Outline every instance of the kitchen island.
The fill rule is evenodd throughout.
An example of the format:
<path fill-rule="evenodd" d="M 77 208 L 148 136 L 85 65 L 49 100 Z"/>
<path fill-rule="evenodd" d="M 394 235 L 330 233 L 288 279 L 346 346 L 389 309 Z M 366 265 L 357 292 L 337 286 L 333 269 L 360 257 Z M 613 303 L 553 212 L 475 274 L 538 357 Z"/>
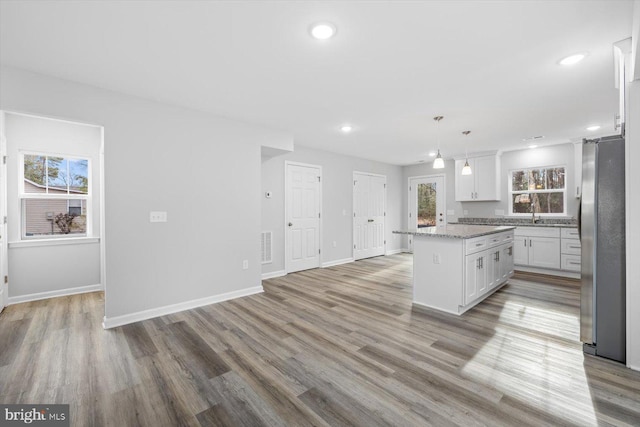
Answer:
<path fill-rule="evenodd" d="M 443 227 L 430 227 L 413 230 L 394 231 L 394 233 L 413 235 L 413 304 L 440 310 L 458 315 L 463 313 L 479 303 L 498 289 L 513 275 L 513 243 L 515 226 L 489 226 L 456 224 Z"/>

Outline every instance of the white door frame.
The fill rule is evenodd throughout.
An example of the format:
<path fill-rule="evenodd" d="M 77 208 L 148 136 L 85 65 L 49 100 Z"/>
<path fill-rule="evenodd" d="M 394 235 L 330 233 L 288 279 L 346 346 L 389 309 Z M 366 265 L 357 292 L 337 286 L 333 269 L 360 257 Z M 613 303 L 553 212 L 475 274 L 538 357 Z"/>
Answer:
<path fill-rule="evenodd" d="M 407 198 L 407 228 L 410 229 L 411 219 L 411 202 L 412 204 L 411 195 L 411 184 L 412 180 L 428 179 L 435 178 L 443 178 L 443 196 L 445 205 L 444 208 L 446 214 L 446 204 L 447 200 L 446 195 L 446 174 L 429 174 L 431 175 L 412 176 L 408 177 L 407 192 L 408 197 Z M 412 236 L 408 236 L 408 250 L 412 253 Z M 447 223 L 447 216 L 445 213 L 444 218 L 445 226 Z"/>
<path fill-rule="evenodd" d="M 287 234 L 288 232 L 288 228 L 287 224 L 289 220 L 288 215 L 288 203 L 290 196 L 290 189 L 287 184 L 287 172 L 289 166 L 297 166 L 318 168 L 320 177 L 318 196 L 318 205 L 320 213 L 318 235 L 318 243 L 320 251 L 319 256 L 318 268 L 322 266 L 323 246 L 323 234 L 322 236 L 323 224 L 322 203 L 323 197 L 322 193 L 323 183 L 322 165 L 318 165 L 291 161 L 284 161 L 284 222 L 284 262 L 285 274 L 288 274 L 290 270 L 288 255 L 289 244 Z"/>
<path fill-rule="evenodd" d="M 7 150 L 5 130 L 5 111 L 0 111 L 0 236 L 0 286 L 2 290 L 0 297 L 0 313 L 8 304 L 8 283 L 5 282 L 4 277 L 8 275 L 8 259 L 7 228 L 7 224 L 3 221 L 7 213 L 7 184 L 6 161 L 5 162 Z"/>
<path fill-rule="evenodd" d="M 385 180 L 384 195 L 384 205 L 383 209 L 384 213 L 383 225 L 384 233 L 384 255 L 386 255 L 386 237 L 387 229 L 386 225 L 387 223 L 386 219 L 387 201 L 387 190 L 386 185 L 387 181 L 387 177 L 386 175 L 367 172 L 353 171 L 352 177 L 355 183 L 356 177 L 355 179 L 356 174 L 374 176 L 386 179 Z M 354 225 L 355 217 L 355 209 L 354 202 L 355 192 L 355 188 L 356 187 L 352 186 L 352 213 L 353 211 L 352 220 L 352 240 L 351 245 L 352 255 L 352 259 L 355 259 L 355 223 Z"/>

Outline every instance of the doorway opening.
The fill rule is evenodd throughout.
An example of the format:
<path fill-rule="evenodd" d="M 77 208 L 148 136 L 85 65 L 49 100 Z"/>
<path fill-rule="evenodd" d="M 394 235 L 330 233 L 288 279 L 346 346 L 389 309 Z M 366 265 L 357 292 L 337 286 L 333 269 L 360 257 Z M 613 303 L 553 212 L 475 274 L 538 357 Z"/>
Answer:
<path fill-rule="evenodd" d="M 3 284 L 2 304 L 6 305 L 67 295 L 104 290 L 104 254 L 103 127 L 95 125 L 13 112 L 1 111 L 2 166 L 0 176 L 0 256 L 0 274 Z"/>
<path fill-rule="evenodd" d="M 429 176 L 409 177 L 409 186 L 408 229 L 418 229 L 432 227 L 444 227 L 447 223 L 445 212 L 446 204 L 445 175 L 429 175 Z M 413 240 L 411 235 L 408 242 L 410 251 L 413 252 Z"/>

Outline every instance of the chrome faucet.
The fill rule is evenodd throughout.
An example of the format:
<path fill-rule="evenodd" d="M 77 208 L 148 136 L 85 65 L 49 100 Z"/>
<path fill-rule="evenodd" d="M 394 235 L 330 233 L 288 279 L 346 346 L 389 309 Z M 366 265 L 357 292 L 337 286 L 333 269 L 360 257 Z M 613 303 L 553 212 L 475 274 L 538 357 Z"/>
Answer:
<path fill-rule="evenodd" d="M 536 224 L 535 211 L 535 204 L 533 201 L 531 204 L 532 220 L 532 224 Z"/>

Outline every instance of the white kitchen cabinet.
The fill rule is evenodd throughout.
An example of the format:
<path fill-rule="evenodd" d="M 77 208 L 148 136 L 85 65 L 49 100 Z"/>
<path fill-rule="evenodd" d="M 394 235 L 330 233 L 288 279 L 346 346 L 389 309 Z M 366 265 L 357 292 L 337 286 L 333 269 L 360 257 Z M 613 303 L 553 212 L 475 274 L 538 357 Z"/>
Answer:
<path fill-rule="evenodd" d="M 505 281 L 514 274 L 514 243 L 508 243 L 501 246 L 500 263 L 501 277 L 501 281 Z"/>
<path fill-rule="evenodd" d="M 556 269 L 560 269 L 560 244 L 559 239 L 546 237 L 531 237 L 529 240 L 529 266 L 535 267 Z"/>
<path fill-rule="evenodd" d="M 487 289 L 490 290 L 500 283 L 503 277 L 502 274 L 502 266 L 501 257 L 502 247 L 498 246 L 488 250 L 486 255 L 487 261 L 487 267 L 486 271 L 487 277 Z"/>
<path fill-rule="evenodd" d="M 524 266 L 552 269 L 560 269 L 560 230 L 555 228 L 533 227 L 517 227 L 515 232 L 514 241 L 514 264 Z"/>
<path fill-rule="evenodd" d="M 465 261 L 464 296 L 464 305 L 468 304 L 478 297 L 478 283 L 481 279 L 480 260 L 479 254 L 470 255 L 465 257 Z"/>
<path fill-rule="evenodd" d="M 455 161 L 455 197 L 456 201 L 496 201 L 500 200 L 500 182 L 499 178 L 500 172 L 500 158 L 496 155 L 488 155 L 490 156 L 469 157 L 471 158 Z M 467 159 L 472 170 L 472 175 L 462 175 L 461 172 Z"/>
<path fill-rule="evenodd" d="M 528 238 L 527 236 L 514 236 L 514 265 L 529 265 L 529 252 L 527 244 Z"/>
<path fill-rule="evenodd" d="M 458 315 L 463 313 L 482 301 L 502 286 L 513 275 L 513 230 L 505 230 L 486 235 L 466 238 L 462 237 L 451 238 L 444 235 L 440 237 L 435 232 L 433 236 L 416 235 L 414 242 L 414 256 L 413 303 L 419 306 L 434 308 Z M 449 231 L 456 230 L 453 225 Z"/>
<path fill-rule="evenodd" d="M 579 234 L 577 229 L 573 228 L 563 228 L 561 231 L 561 269 L 566 271 L 577 272 L 581 272 L 581 243 L 579 239 Z"/>

